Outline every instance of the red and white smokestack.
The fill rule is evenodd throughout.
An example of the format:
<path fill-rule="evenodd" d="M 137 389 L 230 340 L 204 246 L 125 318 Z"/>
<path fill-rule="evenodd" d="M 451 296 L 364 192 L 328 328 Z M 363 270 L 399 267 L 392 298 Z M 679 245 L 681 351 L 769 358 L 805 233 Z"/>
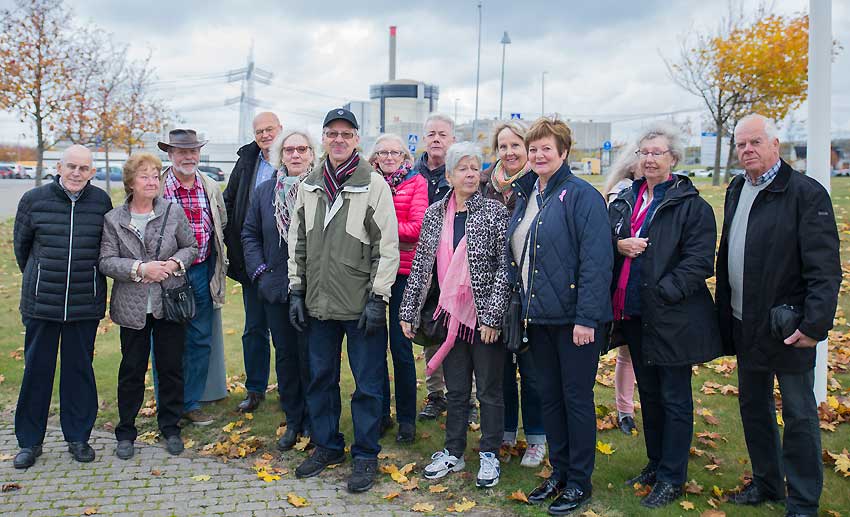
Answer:
<path fill-rule="evenodd" d="M 396 79 L 396 42 L 397 26 L 390 26 L 389 47 L 389 80 L 391 81 Z"/>

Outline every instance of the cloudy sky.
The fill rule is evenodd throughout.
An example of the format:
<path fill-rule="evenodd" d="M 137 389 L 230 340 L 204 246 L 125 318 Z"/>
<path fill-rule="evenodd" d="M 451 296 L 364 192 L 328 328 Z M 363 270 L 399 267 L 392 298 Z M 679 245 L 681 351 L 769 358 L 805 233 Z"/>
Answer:
<path fill-rule="evenodd" d="M 270 85 L 258 85 L 255 96 L 280 115 L 286 125 L 316 129 L 325 111 L 348 100 L 368 100 L 368 86 L 388 79 L 388 25 L 398 25 L 398 77 L 416 79 L 440 86 L 440 110 L 453 115 L 456 101 L 459 120 L 472 120 L 474 110 L 478 11 L 476 0 L 416 2 L 382 1 L 357 2 L 332 0 L 252 2 L 253 10 L 246 9 L 247 2 L 207 0 L 116 2 L 108 0 L 67 1 L 79 22 L 97 25 L 129 44 L 138 57 L 151 50 L 158 73 L 157 91 L 181 117 L 183 123 L 201 130 L 218 142 L 236 141 L 239 108 L 223 104 L 226 99 L 239 96 L 239 83 L 226 83 L 225 72 L 244 66 L 253 39 L 256 65 L 275 74 Z M 680 89 L 669 79 L 661 56 L 674 57 L 683 34 L 715 29 L 727 11 L 725 1 L 653 0 L 583 2 L 574 0 L 556 2 L 484 0 L 479 113 L 483 119 L 498 116 L 502 33 L 507 30 L 513 43 L 507 47 L 504 113 L 519 112 L 527 119 L 539 115 L 541 108 L 541 75 L 545 70 L 545 109 L 573 119 L 612 120 L 615 139 L 620 140 L 654 117 L 674 117 L 677 122 L 691 121 L 691 131 L 699 135 L 701 100 Z M 835 136 L 850 136 L 850 1 L 833 1 L 833 35 L 845 48 L 835 61 L 832 71 L 832 129 Z M 27 141 L 33 132 L 9 114 L 0 114 L 0 141 L 14 141 L 23 132 Z M 773 12 L 790 15 L 808 9 L 808 0 L 777 0 L 768 4 Z M 805 106 L 793 116 L 797 133 L 803 130 L 806 117 Z M 743 0 L 745 11 L 765 2 Z"/>

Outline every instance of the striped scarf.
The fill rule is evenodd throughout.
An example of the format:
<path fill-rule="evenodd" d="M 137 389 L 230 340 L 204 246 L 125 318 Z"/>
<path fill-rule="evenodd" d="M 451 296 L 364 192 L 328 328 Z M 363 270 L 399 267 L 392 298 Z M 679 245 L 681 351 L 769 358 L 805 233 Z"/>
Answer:
<path fill-rule="evenodd" d="M 325 159 L 323 167 L 323 173 L 326 190 L 329 200 L 331 204 L 335 201 L 342 184 L 351 176 L 358 165 L 360 158 L 356 151 L 334 171 L 331 166 L 329 157 Z"/>

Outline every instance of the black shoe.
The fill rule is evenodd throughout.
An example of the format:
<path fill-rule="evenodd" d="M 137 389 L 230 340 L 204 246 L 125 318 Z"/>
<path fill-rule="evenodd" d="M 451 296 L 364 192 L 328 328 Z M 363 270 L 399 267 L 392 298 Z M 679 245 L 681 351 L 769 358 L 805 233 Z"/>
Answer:
<path fill-rule="evenodd" d="M 396 442 L 402 444 L 406 444 L 413 443 L 415 439 L 416 428 L 414 423 L 401 423 L 400 421 L 396 438 Z"/>
<path fill-rule="evenodd" d="M 349 492 L 356 493 L 364 492 L 370 489 L 374 485 L 377 471 L 377 459 L 366 459 L 361 458 L 353 460 L 352 471 L 347 484 L 347 488 Z"/>
<path fill-rule="evenodd" d="M 42 445 L 35 445 L 29 448 L 22 448 L 17 454 L 14 459 L 14 467 L 17 469 L 25 469 L 34 465 L 37 457 L 41 456 L 42 452 Z"/>
<path fill-rule="evenodd" d="M 654 486 L 652 490 L 640 503 L 644 507 L 653 509 L 668 505 L 683 495 L 683 488 L 664 481 L 658 481 Z"/>
<path fill-rule="evenodd" d="M 633 417 L 628 414 L 619 420 L 619 427 L 622 432 L 627 435 L 632 435 L 633 430 L 636 430 L 636 424 Z"/>
<path fill-rule="evenodd" d="M 277 443 L 277 448 L 281 451 L 288 451 L 292 449 L 297 442 L 298 436 L 298 432 L 293 428 L 287 427 L 285 432 L 280 438 Z"/>
<path fill-rule="evenodd" d="M 95 452 L 87 442 L 69 442 L 68 445 L 69 451 L 75 460 L 83 463 L 92 462 L 95 458 Z"/>
<path fill-rule="evenodd" d="M 265 395 L 261 393 L 248 392 L 246 397 L 237 407 L 237 412 L 248 413 L 252 412 L 257 409 L 261 401 L 265 399 Z"/>
<path fill-rule="evenodd" d="M 344 451 L 332 451 L 317 447 L 313 454 L 309 457 L 296 468 L 295 473 L 297 478 L 307 478 L 315 476 L 322 472 L 327 466 L 344 463 L 345 455 Z"/>
<path fill-rule="evenodd" d="M 133 457 L 135 452 L 134 445 L 133 441 L 129 440 L 119 440 L 117 444 L 116 451 L 116 456 L 120 459 L 127 460 Z"/>
<path fill-rule="evenodd" d="M 780 501 L 781 499 L 770 496 L 760 489 L 756 484 L 751 482 L 738 493 L 730 494 L 728 497 L 728 501 L 734 504 L 743 505 L 759 505 L 765 502 L 771 501 L 773 502 Z"/>
<path fill-rule="evenodd" d="M 784 517 L 816 517 L 816 515 L 814 514 L 809 514 L 794 512 L 786 512 Z"/>
<path fill-rule="evenodd" d="M 648 465 L 641 471 L 640 474 L 626 481 L 624 484 L 626 486 L 632 487 L 636 484 L 653 486 L 656 482 L 656 469 Z"/>
<path fill-rule="evenodd" d="M 468 424 L 477 424 L 479 420 L 479 408 L 475 403 L 471 403 L 469 409 L 468 420 Z"/>
<path fill-rule="evenodd" d="M 388 430 L 392 428 L 395 424 L 394 420 L 389 416 L 384 416 L 381 420 L 379 426 L 379 438 L 383 438 Z"/>
<path fill-rule="evenodd" d="M 166 449 L 169 454 L 176 456 L 181 454 L 184 449 L 184 445 L 182 440 L 179 435 L 173 435 L 166 438 Z"/>
<path fill-rule="evenodd" d="M 527 497 L 529 502 L 533 504 L 537 504 L 556 497 L 560 492 L 564 490 L 566 486 L 564 482 L 556 480 L 550 477 L 551 478 L 546 479 L 539 485 L 529 493 Z"/>
<path fill-rule="evenodd" d="M 419 414 L 419 420 L 433 420 L 440 416 L 447 408 L 447 401 L 443 395 L 430 394 L 425 406 Z"/>
<path fill-rule="evenodd" d="M 566 515 L 574 511 L 578 508 L 589 502 L 591 498 L 591 491 L 585 492 L 579 489 L 570 487 L 565 489 L 550 505 L 548 511 L 548 515 Z"/>

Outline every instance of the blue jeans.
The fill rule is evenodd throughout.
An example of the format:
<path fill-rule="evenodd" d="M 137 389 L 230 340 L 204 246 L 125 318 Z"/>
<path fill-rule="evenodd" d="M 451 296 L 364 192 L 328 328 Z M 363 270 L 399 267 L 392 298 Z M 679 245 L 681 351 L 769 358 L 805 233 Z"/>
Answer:
<path fill-rule="evenodd" d="M 350 401 L 354 432 L 354 442 L 351 448 L 351 455 L 355 458 L 374 459 L 381 450 L 378 440 L 383 397 L 382 388 L 385 362 L 377 358 L 385 356 L 387 337 L 386 331 L 367 336 L 357 326 L 359 321 L 318 320 L 310 317 L 307 330 L 310 370 L 310 380 L 307 395 L 312 431 L 312 441 L 319 447 L 336 452 L 343 452 L 345 447 L 344 437 L 339 431 L 339 422 L 341 411 L 340 384 L 341 352 L 343 337 L 346 338 L 348 356 L 356 387 Z"/>
<path fill-rule="evenodd" d="M 503 394 L 505 411 L 504 422 L 504 432 L 509 433 L 516 433 L 518 429 L 519 411 L 520 407 L 516 373 L 518 367 L 521 378 L 522 414 L 523 429 L 529 443 L 538 444 L 545 443 L 545 433 L 542 412 L 542 405 L 538 389 L 538 383 L 532 355 L 530 351 L 520 354 L 506 353 L 504 368 Z"/>
<path fill-rule="evenodd" d="M 268 384 L 270 369 L 269 319 L 266 314 L 265 303 L 260 299 L 257 288 L 253 283 L 247 282 L 242 284 L 242 292 L 245 318 L 244 329 L 242 336 L 243 354 L 246 376 L 246 381 L 245 385 L 248 392 L 264 394 Z M 284 314 L 279 314 L 278 318 L 289 317 Z"/>
<path fill-rule="evenodd" d="M 404 336 L 400 326 L 399 312 L 404 290 L 407 284 L 408 275 L 397 275 L 396 280 L 392 287 L 389 308 L 389 346 L 393 364 L 395 390 L 396 414 L 399 423 L 415 423 L 416 407 L 416 373 L 411 341 Z M 390 417 L 390 402 L 391 396 L 390 389 L 389 372 L 385 361 L 384 367 L 383 404 L 383 417 Z"/>
<path fill-rule="evenodd" d="M 209 289 L 210 269 L 214 264 L 212 257 L 201 263 L 191 266 L 187 272 L 188 279 L 193 291 L 196 306 L 195 317 L 187 323 L 183 360 L 184 394 L 184 412 L 200 409 L 200 400 L 203 394 L 208 374 L 212 335 L 213 305 Z"/>

